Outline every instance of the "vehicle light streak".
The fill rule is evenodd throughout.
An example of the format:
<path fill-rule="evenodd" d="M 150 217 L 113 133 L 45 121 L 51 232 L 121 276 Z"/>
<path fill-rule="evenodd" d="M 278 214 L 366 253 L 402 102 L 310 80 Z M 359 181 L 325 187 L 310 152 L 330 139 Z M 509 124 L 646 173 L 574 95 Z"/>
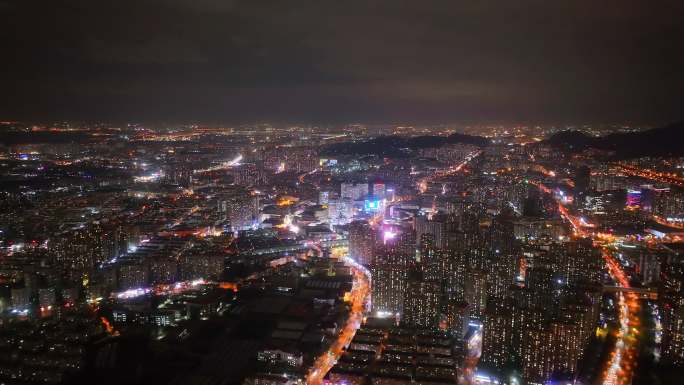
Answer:
<path fill-rule="evenodd" d="M 633 176 L 636 176 L 647 179 L 684 187 L 684 179 L 674 174 L 670 173 L 661 172 L 642 168 L 626 164 L 619 164 L 620 170 L 626 174 Z"/>
<path fill-rule="evenodd" d="M 619 293 L 618 302 L 618 322 L 619 326 L 616 332 L 616 341 L 610 354 L 610 357 L 602 374 L 602 379 L 601 383 L 605 385 L 630 385 L 636 365 L 637 351 L 636 347 L 637 341 L 636 335 L 639 333 L 639 320 L 638 315 L 640 304 L 638 296 L 634 293 L 626 292 L 628 293 Z M 624 287 L 630 287 L 629 280 L 618 261 L 617 262 L 607 250 L 604 254 L 604 259 L 610 275 L 618 284 Z"/>
<path fill-rule="evenodd" d="M 616 341 L 604 366 L 599 383 L 606 385 L 630 385 L 636 365 L 637 353 L 637 341 L 636 336 L 639 332 L 640 323 L 638 316 L 640 304 L 638 294 L 631 292 L 618 293 L 618 329 L 616 333 Z M 558 206 L 560 214 L 572 224 L 576 235 L 584 237 L 591 237 L 596 241 L 605 241 L 605 234 L 597 233 L 590 234 L 583 228 L 596 226 L 583 219 L 572 215 L 566 207 L 559 202 Z M 630 287 L 629 278 L 618 260 L 613 257 L 609 249 L 603 247 L 603 257 L 609 274 L 618 285 L 626 288 Z M 551 190 L 540 183 L 530 182 L 544 192 L 550 194 Z"/>
<path fill-rule="evenodd" d="M 346 263 L 352 267 L 354 274 L 354 282 L 350 297 L 352 304 L 352 308 L 347 322 L 335 341 L 331 345 L 329 349 L 321 354 L 316 360 L 306 376 L 306 385 L 320 385 L 328 372 L 337 362 L 346 346 L 348 346 L 363 321 L 363 316 L 369 302 L 370 288 L 370 276 L 367 270 L 354 262 L 348 258 L 342 258 Z"/>
<path fill-rule="evenodd" d="M 204 169 L 199 170 L 195 170 L 192 172 L 196 174 L 200 173 L 204 173 L 222 170 L 228 169 L 234 166 L 239 165 L 242 160 L 243 160 L 243 156 L 239 153 L 238 156 L 232 160 L 224 162 L 221 163 L 215 166 Z"/>
<path fill-rule="evenodd" d="M 428 183 L 433 181 L 439 178 L 448 176 L 453 175 L 459 172 L 471 161 L 483 152 L 479 150 L 470 153 L 466 156 L 464 161 L 449 168 L 444 170 L 436 171 L 429 177 L 424 178 L 417 182 L 417 187 L 421 194 L 427 192 L 428 187 Z"/>

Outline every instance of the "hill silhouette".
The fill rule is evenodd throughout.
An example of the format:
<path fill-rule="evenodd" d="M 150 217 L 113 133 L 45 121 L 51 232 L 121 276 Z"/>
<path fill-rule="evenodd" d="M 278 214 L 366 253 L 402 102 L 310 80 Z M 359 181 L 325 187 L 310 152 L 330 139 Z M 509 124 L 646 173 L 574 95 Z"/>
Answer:
<path fill-rule="evenodd" d="M 327 155 L 375 155 L 383 157 L 402 157 L 407 156 L 410 151 L 422 148 L 440 147 L 447 144 L 469 144 L 481 147 L 487 146 L 490 142 L 488 138 L 455 133 L 448 136 L 432 136 L 428 135 L 413 137 L 389 136 L 382 136 L 368 140 L 356 142 L 346 142 L 334 144 L 326 147 L 322 152 Z"/>
<path fill-rule="evenodd" d="M 619 158 L 633 158 L 650 156 L 655 157 L 671 157 L 684 156 L 684 122 L 678 122 L 666 126 L 635 133 L 620 133 L 612 134 L 602 137 L 592 137 L 577 131 L 565 131 L 553 135 L 544 142 L 555 147 L 571 151 L 580 151 L 588 148 L 592 148 L 615 152 L 615 156 Z"/>

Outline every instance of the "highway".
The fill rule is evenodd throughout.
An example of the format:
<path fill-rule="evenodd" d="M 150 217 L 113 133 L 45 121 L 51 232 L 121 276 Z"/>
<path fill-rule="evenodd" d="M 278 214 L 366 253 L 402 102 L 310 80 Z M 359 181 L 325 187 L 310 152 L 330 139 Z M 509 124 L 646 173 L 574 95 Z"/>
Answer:
<path fill-rule="evenodd" d="M 617 165 L 623 173 L 633 176 L 641 177 L 642 178 L 669 184 L 675 185 L 680 187 L 684 187 L 684 178 L 680 177 L 673 173 L 668 173 L 656 171 L 625 164 L 621 163 Z"/>
<path fill-rule="evenodd" d="M 630 385 L 636 365 L 637 353 L 637 336 L 639 332 L 639 319 L 638 314 L 640 306 L 639 297 L 636 293 L 626 292 L 618 294 L 617 312 L 619 329 L 615 332 L 616 340 L 602 374 L 601 385 Z M 604 259 L 610 275 L 621 287 L 629 287 L 629 280 L 619 262 L 612 256 L 608 250 L 604 250 Z"/>

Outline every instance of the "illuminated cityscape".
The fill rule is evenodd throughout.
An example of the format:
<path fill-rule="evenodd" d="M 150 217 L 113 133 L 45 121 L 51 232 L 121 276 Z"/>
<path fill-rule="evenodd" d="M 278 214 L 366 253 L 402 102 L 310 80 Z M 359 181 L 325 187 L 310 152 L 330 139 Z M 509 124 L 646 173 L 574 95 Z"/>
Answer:
<path fill-rule="evenodd" d="M 403 2 L 369 1 L 292 3 L 219 0 L 94 2 L 49 3 L 0 1 L 0 32 L 8 55 L 3 61 L 3 101 L 0 105 L 0 384 L 213 385 L 675 385 L 684 379 L 684 137 L 682 79 L 673 75 L 684 63 L 684 56 L 670 36 L 683 32 L 684 7 L 679 3 L 657 6 L 629 0 L 618 4 L 534 2 Z"/>

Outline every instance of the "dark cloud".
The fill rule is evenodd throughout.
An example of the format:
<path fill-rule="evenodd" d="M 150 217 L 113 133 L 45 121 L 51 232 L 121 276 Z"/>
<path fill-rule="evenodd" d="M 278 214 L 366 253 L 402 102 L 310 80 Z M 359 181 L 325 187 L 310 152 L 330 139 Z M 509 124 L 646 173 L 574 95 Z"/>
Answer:
<path fill-rule="evenodd" d="M 350 121 L 489 122 L 667 121 L 681 118 L 684 55 L 680 46 L 684 30 L 682 1 L 647 2 L 640 0 L 570 1 L 372 1 L 185 0 L 57 1 L 16 0 L 0 2 L 0 42 L 5 53 L 0 62 L 3 101 L 0 105 L 0 118 L 40 118 L 147 120 L 194 120 L 231 122 L 261 120 L 342 122 Z"/>

